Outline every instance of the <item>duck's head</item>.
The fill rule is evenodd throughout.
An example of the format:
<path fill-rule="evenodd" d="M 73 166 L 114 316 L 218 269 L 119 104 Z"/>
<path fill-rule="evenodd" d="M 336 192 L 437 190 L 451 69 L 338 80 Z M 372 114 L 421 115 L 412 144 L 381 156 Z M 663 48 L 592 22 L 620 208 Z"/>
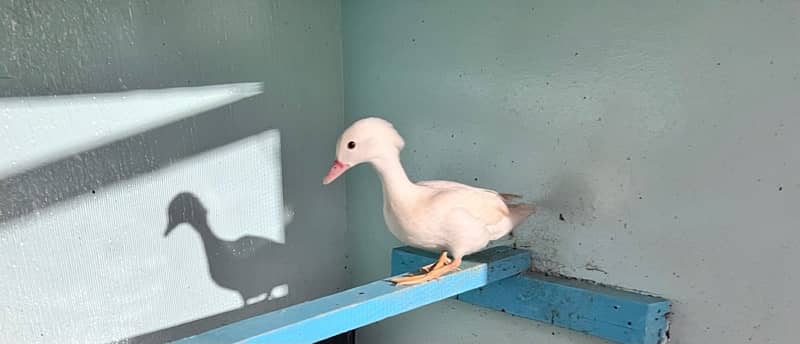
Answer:
<path fill-rule="evenodd" d="M 323 180 L 323 184 L 328 184 L 332 182 L 350 168 L 365 162 L 372 162 L 389 157 L 397 156 L 404 146 L 404 140 L 395 129 L 391 123 L 383 119 L 375 117 L 369 117 L 357 121 L 344 131 L 336 143 L 336 158 L 330 170 Z"/>
<path fill-rule="evenodd" d="M 168 207 L 168 224 L 164 234 L 165 238 L 175 227 L 183 223 L 187 223 L 197 227 L 197 225 L 205 222 L 206 220 L 207 211 L 198 198 L 193 194 L 189 192 L 182 192 L 173 198 Z"/>

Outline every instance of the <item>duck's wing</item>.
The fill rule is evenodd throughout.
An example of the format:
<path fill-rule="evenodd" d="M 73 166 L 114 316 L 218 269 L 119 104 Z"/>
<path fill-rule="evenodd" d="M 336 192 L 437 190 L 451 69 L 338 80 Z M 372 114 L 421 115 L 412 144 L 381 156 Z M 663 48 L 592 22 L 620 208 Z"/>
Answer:
<path fill-rule="evenodd" d="M 451 204 L 451 209 L 462 208 L 485 224 L 490 225 L 496 224 L 509 215 L 509 209 L 503 196 L 499 193 L 495 191 L 471 186 L 455 182 L 434 180 L 435 181 L 425 181 L 416 183 L 419 185 L 431 188 L 436 190 L 436 195 L 433 197 L 432 202 L 442 202 Z"/>
<path fill-rule="evenodd" d="M 494 194 L 500 197 L 506 205 L 511 205 L 515 199 L 519 199 L 523 197 L 518 194 L 507 193 L 503 193 L 488 189 L 484 189 L 455 182 L 450 181 L 436 180 L 429 181 L 421 181 L 416 183 L 419 185 L 439 189 L 467 189 L 478 190 Z"/>
<path fill-rule="evenodd" d="M 473 188 L 467 185 L 455 182 L 450 181 L 438 180 L 431 180 L 427 181 L 420 181 L 415 184 L 428 187 L 439 189 L 454 189 Z"/>

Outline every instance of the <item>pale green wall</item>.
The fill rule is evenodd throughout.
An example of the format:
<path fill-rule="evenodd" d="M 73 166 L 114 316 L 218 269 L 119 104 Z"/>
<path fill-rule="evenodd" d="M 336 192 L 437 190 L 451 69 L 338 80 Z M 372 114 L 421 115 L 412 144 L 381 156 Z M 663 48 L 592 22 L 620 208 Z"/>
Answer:
<path fill-rule="evenodd" d="M 792 342 L 800 285 L 794 262 L 799 261 L 800 145 L 800 4 L 796 1 L 680 1 L 676 2 L 498 1 L 343 1 L 345 122 L 376 113 L 394 122 L 408 144 L 401 158 L 413 179 L 450 179 L 522 194 L 541 202 L 542 212 L 517 231 L 516 243 L 536 251 L 537 266 L 602 282 L 659 293 L 675 301 L 673 343 Z M 598 343 L 594 338 L 449 301 L 362 329 L 359 338 L 362 343 L 509 343 Z M 383 277 L 388 273 L 390 247 L 400 245 L 383 226 L 379 180 L 367 166 L 349 172 L 347 185 L 352 267 L 356 284 Z"/>

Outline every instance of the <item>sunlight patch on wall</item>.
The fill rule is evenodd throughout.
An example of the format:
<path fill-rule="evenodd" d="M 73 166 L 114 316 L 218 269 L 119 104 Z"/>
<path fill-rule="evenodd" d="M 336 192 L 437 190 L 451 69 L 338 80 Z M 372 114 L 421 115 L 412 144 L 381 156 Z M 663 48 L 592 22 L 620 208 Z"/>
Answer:
<path fill-rule="evenodd" d="M 74 341 L 105 342 L 149 332 L 229 311 L 257 302 L 271 302 L 288 294 L 289 254 L 285 241 L 279 131 L 271 130 L 192 157 L 151 173 L 144 174 L 47 207 L 25 216 L 0 224 L 0 250 L 7 259 L 0 267 L 0 289 L 6 291 L 0 295 L 0 318 L 7 320 L 2 326 L 9 342 L 30 342 L 46 338 L 69 338 Z M 178 223 L 166 237 L 165 232 L 171 219 Z"/>
<path fill-rule="evenodd" d="M 0 98 L 0 179 L 53 160 L 106 144 L 125 137 L 262 93 L 262 83 L 236 83 L 219 85 L 148 90 L 139 90 L 111 93 Z M 87 122 L 86 118 L 94 119 Z"/>

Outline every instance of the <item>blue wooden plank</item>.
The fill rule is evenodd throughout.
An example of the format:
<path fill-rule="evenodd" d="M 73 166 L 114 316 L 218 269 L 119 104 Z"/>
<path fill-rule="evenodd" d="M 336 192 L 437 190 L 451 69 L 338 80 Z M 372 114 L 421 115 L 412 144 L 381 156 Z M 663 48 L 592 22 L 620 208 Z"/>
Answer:
<path fill-rule="evenodd" d="M 385 280 L 378 281 L 324 297 L 247 319 L 175 342 L 178 343 L 311 343 L 397 315 L 518 274 L 529 269 L 530 263 L 530 254 L 526 251 L 513 250 L 508 248 L 495 248 L 470 257 L 466 257 L 461 271 L 445 275 L 438 280 L 411 286 L 397 286 Z M 401 249 L 396 251 L 429 262 L 435 259 L 433 254 L 411 249 Z M 418 269 L 421 265 L 413 268 Z"/>
<path fill-rule="evenodd" d="M 631 344 L 655 344 L 665 340 L 669 323 L 667 318 L 671 305 L 670 301 L 662 298 L 600 285 L 590 282 L 549 276 L 539 273 L 528 272 L 455 296 L 458 300 L 527 318 L 582 332 L 618 343 Z M 419 254 L 406 248 L 394 250 L 392 266 L 395 274 L 413 270 L 420 264 L 426 263 L 432 260 L 430 254 Z"/>

